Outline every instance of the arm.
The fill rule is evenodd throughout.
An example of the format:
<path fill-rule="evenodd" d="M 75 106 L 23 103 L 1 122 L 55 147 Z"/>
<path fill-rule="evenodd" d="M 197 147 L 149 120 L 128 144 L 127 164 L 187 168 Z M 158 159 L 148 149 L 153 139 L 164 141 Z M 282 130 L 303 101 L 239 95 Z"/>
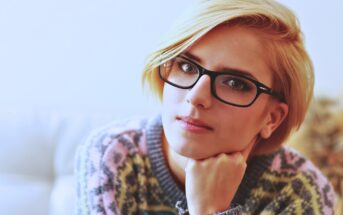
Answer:
<path fill-rule="evenodd" d="M 133 158 L 138 159 L 137 163 L 141 164 L 141 157 L 140 153 L 145 153 L 137 146 L 142 134 L 140 128 L 142 125 L 141 120 L 127 123 L 117 122 L 94 132 L 90 136 L 78 149 L 76 158 L 77 194 L 77 214 L 88 215 L 107 215 L 132 214 L 137 212 L 137 204 L 135 196 L 131 194 L 137 190 L 136 173 L 132 169 L 135 167 Z M 131 180 L 126 180 L 128 176 Z"/>
<path fill-rule="evenodd" d="M 114 189 L 112 185 L 114 184 L 115 176 L 114 177 L 116 167 L 107 157 L 111 156 L 112 150 L 115 145 L 115 140 L 109 138 L 107 134 L 103 132 L 98 132 L 92 134 L 83 144 L 79 146 L 76 157 L 76 169 L 75 169 L 77 181 L 76 185 L 77 189 L 77 214 L 81 215 L 98 215 L 121 214 L 117 211 L 116 202 L 113 193 L 114 193 Z"/>
<path fill-rule="evenodd" d="M 321 173 L 314 170 L 308 170 L 308 171 L 300 173 L 292 177 L 288 177 L 285 175 L 282 179 L 287 181 L 282 189 L 276 192 L 268 204 L 264 206 L 261 212 L 267 212 L 267 211 L 271 214 L 315 214 L 334 215 L 334 207 L 335 195 L 334 191 L 332 187 L 325 177 Z"/>
<path fill-rule="evenodd" d="M 103 207 L 101 203 L 102 202 L 100 192 L 101 194 L 101 189 L 98 189 L 97 195 L 94 191 L 96 187 L 100 187 L 100 180 L 95 177 L 99 173 L 100 167 L 100 156 L 91 156 L 97 154 L 98 154 L 96 150 L 96 139 L 93 135 L 89 135 L 91 136 L 82 144 L 78 148 L 76 155 L 76 161 L 75 170 L 77 181 L 76 180 L 77 196 L 77 214 L 80 215 L 93 214 L 104 215 L 105 213 Z M 92 177 L 95 180 L 91 180 Z"/>

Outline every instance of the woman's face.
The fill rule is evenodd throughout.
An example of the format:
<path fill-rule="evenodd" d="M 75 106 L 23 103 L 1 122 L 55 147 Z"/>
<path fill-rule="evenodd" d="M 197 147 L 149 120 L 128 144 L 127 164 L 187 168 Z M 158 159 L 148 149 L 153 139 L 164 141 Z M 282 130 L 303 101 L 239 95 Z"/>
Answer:
<path fill-rule="evenodd" d="M 257 137 L 261 131 L 271 124 L 272 117 L 270 113 L 278 102 L 273 99 L 267 94 L 261 94 L 258 98 L 251 106 L 243 108 L 226 104 L 216 99 L 211 95 L 210 78 L 208 75 L 203 75 L 192 89 L 180 89 L 165 83 L 163 90 L 162 113 L 162 120 L 164 128 L 164 133 L 168 143 L 169 147 L 177 153 L 195 159 L 202 159 L 210 157 L 220 153 L 229 153 L 242 150 L 251 143 L 255 142 Z M 213 71 L 221 71 L 229 69 L 234 69 L 247 72 L 256 80 L 270 87 L 272 82 L 272 74 L 269 68 L 265 50 L 258 38 L 255 32 L 246 28 L 219 26 L 204 36 L 185 52 L 186 56 L 206 69 Z"/>

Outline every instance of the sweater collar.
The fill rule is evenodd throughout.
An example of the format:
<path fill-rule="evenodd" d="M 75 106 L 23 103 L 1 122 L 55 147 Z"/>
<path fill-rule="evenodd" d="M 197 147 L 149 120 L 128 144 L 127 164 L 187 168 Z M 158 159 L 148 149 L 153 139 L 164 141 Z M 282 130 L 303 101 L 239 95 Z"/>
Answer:
<path fill-rule="evenodd" d="M 147 134 L 146 138 L 148 150 L 148 155 L 151 162 L 152 170 L 160 184 L 163 191 L 168 198 L 170 203 L 175 206 L 178 201 L 181 201 L 181 208 L 187 208 L 187 204 L 186 197 L 185 193 L 180 189 L 176 181 L 173 177 L 168 167 L 167 168 L 166 160 L 163 154 L 162 150 L 161 137 L 163 129 L 162 125 L 161 116 L 158 116 L 148 123 L 147 128 Z M 252 188 L 256 185 L 257 181 L 262 175 L 265 170 L 270 166 L 275 154 L 275 153 L 268 155 L 262 155 L 253 157 L 249 162 L 245 174 L 233 200 L 231 204 L 236 204 L 243 205 L 245 200 L 249 195 Z"/>

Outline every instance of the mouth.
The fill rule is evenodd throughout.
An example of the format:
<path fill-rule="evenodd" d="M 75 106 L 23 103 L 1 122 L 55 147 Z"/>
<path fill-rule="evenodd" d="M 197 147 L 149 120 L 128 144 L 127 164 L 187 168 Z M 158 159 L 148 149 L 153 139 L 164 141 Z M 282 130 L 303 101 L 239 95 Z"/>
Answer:
<path fill-rule="evenodd" d="M 213 129 L 213 128 L 201 120 L 186 116 L 177 116 L 176 119 L 177 120 L 182 123 L 184 127 L 186 130 L 195 131 L 212 131 Z"/>

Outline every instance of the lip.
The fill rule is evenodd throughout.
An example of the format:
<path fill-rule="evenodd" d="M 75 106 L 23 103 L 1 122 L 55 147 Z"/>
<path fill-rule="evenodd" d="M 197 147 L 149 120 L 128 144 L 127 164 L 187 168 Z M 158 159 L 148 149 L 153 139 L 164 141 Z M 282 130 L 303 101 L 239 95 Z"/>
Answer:
<path fill-rule="evenodd" d="M 213 129 L 213 128 L 201 120 L 187 116 L 177 116 L 176 119 L 177 120 L 182 123 L 183 128 L 187 130 L 187 131 L 196 132 L 205 132 L 212 131 Z"/>

